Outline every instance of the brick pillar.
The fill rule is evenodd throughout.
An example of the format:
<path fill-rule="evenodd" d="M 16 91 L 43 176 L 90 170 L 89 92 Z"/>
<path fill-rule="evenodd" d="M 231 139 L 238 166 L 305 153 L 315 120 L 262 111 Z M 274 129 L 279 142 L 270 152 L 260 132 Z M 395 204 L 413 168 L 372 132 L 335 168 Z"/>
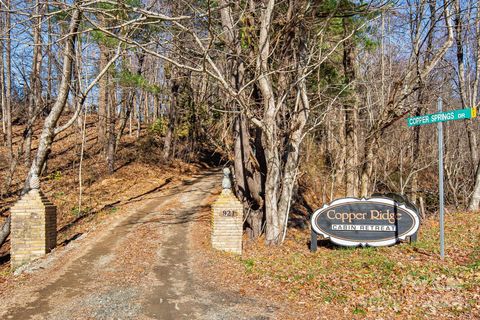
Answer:
<path fill-rule="evenodd" d="M 38 188 L 38 182 L 37 186 L 22 197 L 11 209 L 11 268 L 15 269 L 22 265 L 42 256 L 51 251 L 56 245 L 56 208 L 44 195 Z"/>
<path fill-rule="evenodd" d="M 243 215 L 243 206 L 239 200 L 235 197 L 230 189 L 223 189 L 223 190 L 219 197 L 212 206 L 213 220 L 213 228 L 211 240 L 213 248 L 237 254 L 242 254 Z"/>

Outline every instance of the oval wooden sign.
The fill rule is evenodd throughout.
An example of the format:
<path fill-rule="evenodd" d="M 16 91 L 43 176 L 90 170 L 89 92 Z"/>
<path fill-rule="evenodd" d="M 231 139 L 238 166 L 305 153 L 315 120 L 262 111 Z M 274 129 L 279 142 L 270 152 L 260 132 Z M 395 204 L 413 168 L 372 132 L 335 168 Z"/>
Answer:
<path fill-rule="evenodd" d="M 334 201 L 318 210 L 313 213 L 311 220 L 312 229 L 318 234 L 326 238 L 339 245 L 346 246 L 386 246 L 394 244 L 416 234 L 419 228 L 420 220 L 418 213 L 413 209 L 398 203 L 392 199 L 384 198 L 371 198 L 367 199 L 349 198 L 342 198 Z"/>

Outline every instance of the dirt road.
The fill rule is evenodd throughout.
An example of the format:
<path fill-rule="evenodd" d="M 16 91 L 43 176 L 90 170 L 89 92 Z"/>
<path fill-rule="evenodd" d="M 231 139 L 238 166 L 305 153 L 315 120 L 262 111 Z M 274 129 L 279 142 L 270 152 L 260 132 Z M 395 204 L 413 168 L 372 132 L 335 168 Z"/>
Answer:
<path fill-rule="evenodd" d="M 274 319 L 273 311 L 257 301 L 240 296 L 224 288 L 205 288 L 197 276 L 201 270 L 192 270 L 191 232 L 196 220 L 208 218 L 205 208 L 209 204 L 207 199 L 221 180 L 219 172 L 208 172 L 193 177 L 189 180 L 153 194 L 130 205 L 130 212 L 123 218 L 113 222 L 102 231 L 71 243 L 71 249 L 61 254 L 54 253 L 31 274 L 29 279 L 0 298 L 0 319 L 214 319 Z"/>

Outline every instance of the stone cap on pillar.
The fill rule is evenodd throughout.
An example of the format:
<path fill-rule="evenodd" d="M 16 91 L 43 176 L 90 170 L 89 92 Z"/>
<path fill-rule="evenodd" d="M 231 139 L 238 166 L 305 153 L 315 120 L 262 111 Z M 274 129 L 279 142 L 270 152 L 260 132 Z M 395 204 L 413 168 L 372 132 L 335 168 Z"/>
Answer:
<path fill-rule="evenodd" d="M 37 209 L 44 208 L 55 208 L 54 204 L 46 197 L 40 189 L 40 180 L 37 175 L 34 174 L 30 179 L 30 190 L 19 199 L 11 209 L 11 212 L 24 212 L 26 208 L 30 209 L 39 208 Z"/>
<path fill-rule="evenodd" d="M 230 169 L 226 167 L 226 168 L 223 169 L 223 173 L 222 186 L 223 190 L 231 190 Z"/>

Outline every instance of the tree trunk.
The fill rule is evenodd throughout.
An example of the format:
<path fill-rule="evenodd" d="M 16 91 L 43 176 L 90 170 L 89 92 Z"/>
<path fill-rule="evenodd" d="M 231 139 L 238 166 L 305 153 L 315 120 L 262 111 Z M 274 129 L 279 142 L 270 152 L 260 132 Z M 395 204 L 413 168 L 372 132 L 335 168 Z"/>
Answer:
<path fill-rule="evenodd" d="M 265 7 L 261 9 L 259 43 L 258 47 L 260 51 L 257 59 L 258 85 L 261 92 L 264 106 L 263 136 L 263 140 L 265 147 L 265 154 L 267 166 L 267 174 L 265 182 L 265 206 L 266 228 L 266 244 L 277 244 L 281 241 L 282 223 L 279 219 L 278 212 L 278 194 L 280 175 L 280 156 L 278 150 L 278 146 L 280 142 L 278 135 L 277 120 L 277 110 L 273 91 L 272 82 L 269 75 L 268 60 L 270 52 L 269 32 L 275 0 L 268 0 Z"/>
<path fill-rule="evenodd" d="M 109 96 L 110 94 L 107 113 L 107 121 L 108 127 L 107 136 L 106 153 L 107 165 L 109 174 L 113 174 L 115 170 L 115 158 L 116 132 L 115 128 L 116 120 L 116 87 L 113 83 L 109 88 Z"/>
<path fill-rule="evenodd" d="M 420 155 L 421 150 L 420 145 L 420 138 L 421 126 L 417 126 L 413 128 L 413 139 L 412 162 L 413 166 L 412 170 L 416 170 L 418 166 L 417 161 L 415 161 Z M 411 186 L 412 195 L 411 199 L 414 204 L 417 204 L 418 182 L 418 173 L 416 172 L 412 175 Z M 415 113 L 415 116 L 421 116 L 423 108 L 422 107 L 422 97 L 421 99 L 422 92 L 420 88 L 418 103 L 420 103 Z"/>
<path fill-rule="evenodd" d="M 307 62 L 307 50 L 305 41 L 302 38 L 299 42 L 298 58 L 297 75 L 298 80 L 297 91 L 298 101 L 296 108 L 291 116 L 290 125 L 290 135 L 287 139 L 286 156 L 285 164 L 283 170 L 283 177 L 281 185 L 281 194 L 279 198 L 278 208 L 278 212 L 282 237 L 281 241 L 282 243 L 286 235 L 288 219 L 291 203 L 293 196 L 293 192 L 297 179 L 298 166 L 303 135 L 305 126 L 307 122 L 310 112 L 310 102 L 307 93 L 307 88 L 305 79 Z M 302 22 L 297 31 L 298 34 L 303 34 L 306 28 Z"/>
<path fill-rule="evenodd" d="M 468 205 L 468 209 L 472 211 L 479 209 L 480 201 L 480 162 L 478 158 L 478 150 L 475 132 L 471 129 L 471 125 L 467 119 L 467 131 L 469 135 L 469 142 L 472 158 L 473 163 L 476 167 L 475 182 L 472 197 L 471 197 Z M 478 111 L 477 99 L 479 87 L 478 86 L 480 78 L 480 53 L 478 49 L 480 46 L 480 10 L 478 10 L 480 5 L 480 1 L 477 1 L 477 6 L 475 24 L 476 46 L 477 47 L 475 59 L 475 76 L 473 84 L 471 102 L 473 106 L 477 107 L 477 113 Z"/>
<path fill-rule="evenodd" d="M 479 209 L 480 201 L 480 165 L 478 165 L 475 180 L 474 191 L 470 200 L 468 208 L 471 211 L 475 211 Z"/>
<path fill-rule="evenodd" d="M 456 43 L 458 75 L 458 85 L 461 101 L 462 109 L 474 106 L 468 106 L 467 87 L 465 72 L 464 39 L 463 19 L 461 9 L 461 4 L 459 0 L 454 1 L 455 19 L 455 43 Z M 478 157 L 478 150 L 475 131 L 471 124 L 471 121 L 466 120 L 465 124 L 469 143 L 471 157 L 473 165 L 477 166 L 479 160 Z M 473 88 L 473 90 L 478 90 L 478 88 Z M 478 51 L 476 54 L 479 55 Z"/>
<path fill-rule="evenodd" d="M 55 128 L 59 118 L 65 106 L 69 94 L 72 71 L 72 63 L 75 56 L 75 44 L 77 37 L 77 32 L 81 17 L 81 13 L 78 7 L 73 10 L 69 28 L 69 33 L 66 42 L 63 54 L 63 63 L 62 76 L 58 93 L 57 99 L 51 111 L 45 120 L 40 138 L 36 156 L 31 166 L 22 191 L 22 195 L 30 190 L 30 181 L 33 176 L 38 176 L 47 156 L 54 138 L 55 138 Z M 10 228 L 11 216 L 9 216 L 4 224 L 0 233 L 0 247 L 4 242 L 10 232 Z"/>
<path fill-rule="evenodd" d="M 261 226 L 263 218 L 263 200 L 261 195 L 262 191 L 261 172 L 261 166 L 250 145 L 250 137 L 247 120 L 244 116 L 240 114 L 235 118 L 234 127 L 234 163 L 237 195 L 250 209 L 250 213 L 247 217 L 250 237 L 256 239 L 261 233 Z"/>
<path fill-rule="evenodd" d="M 11 220 L 11 215 L 9 215 L 5 220 L 5 221 L 0 231 L 0 245 L 4 243 L 9 235 L 10 234 Z"/>
<path fill-rule="evenodd" d="M 33 19 L 34 24 L 33 31 L 34 48 L 33 49 L 33 60 L 30 81 L 27 127 L 25 134 L 25 144 L 24 157 L 25 165 L 29 167 L 31 160 L 31 143 L 33 132 L 33 127 L 36 116 L 36 110 L 41 107 L 41 95 L 42 95 L 40 74 L 41 70 L 42 56 L 42 45 L 40 32 L 41 32 L 40 4 L 38 0 L 36 0 L 35 9 L 35 14 L 37 17 Z"/>
<path fill-rule="evenodd" d="M 266 227 L 266 240 L 267 244 L 277 244 L 281 241 L 282 223 L 279 219 L 278 204 L 278 186 L 280 178 L 280 159 L 277 147 L 280 142 L 277 136 L 277 130 L 275 118 L 270 115 L 264 118 L 265 128 L 263 136 L 264 138 L 266 162 L 267 162 L 267 175 L 265 183 L 265 205 Z M 272 102 L 274 98 L 270 98 L 266 100 Z"/>
<path fill-rule="evenodd" d="M 263 148 L 261 142 L 254 153 L 251 146 L 250 126 L 248 120 L 243 111 L 238 105 L 236 101 L 231 100 L 232 110 L 239 111 L 239 115 L 234 118 L 234 130 L 233 134 L 234 142 L 234 163 L 237 195 L 247 208 L 249 213 L 246 219 L 247 225 L 247 231 L 250 237 L 254 239 L 260 236 L 262 229 L 264 202 L 262 196 L 263 191 L 262 174 L 265 174 L 266 168 L 260 164 L 263 152 Z M 229 55 L 225 64 L 229 74 L 229 79 L 231 86 L 238 90 L 244 85 L 245 69 L 244 62 L 240 57 L 242 54 L 242 48 L 238 36 L 238 32 L 235 28 L 235 22 L 233 17 L 231 8 L 225 0 L 220 0 L 221 11 L 221 20 L 224 33 L 225 41 L 229 50 Z M 243 101 L 249 101 L 246 96 L 242 95 Z"/>
<path fill-rule="evenodd" d="M 6 0 L 5 3 L 7 9 L 5 13 L 6 17 L 5 24 L 6 35 L 5 44 L 5 64 L 6 68 L 5 73 L 5 112 L 6 134 L 6 144 L 10 163 L 13 163 L 12 133 L 12 121 L 11 98 L 12 83 L 11 78 L 11 28 L 10 5 L 10 0 Z"/>
<path fill-rule="evenodd" d="M 32 176 L 39 176 L 41 168 L 42 168 L 52 144 L 55 137 L 55 127 L 66 104 L 70 89 L 72 70 L 72 63 L 75 56 L 75 45 L 77 37 L 77 32 L 80 21 L 81 15 L 79 8 L 75 8 L 72 13 L 72 16 L 69 27 L 69 35 L 66 39 L 66 42 L 63 54 L 63 62 L 62 75 L 57 98 L 49 114 L 45 120 L 40 137 L 36 155 L 32 163 L 23 188 L 23 193 L 27 193 L 30 188 L 30 180 Z"/>
<path fill-rule="evenodd" d="M 360 189 L 360 197 L 369 197 L 369 191 L 371 180 L 371 176 L 373 171 L 374 157 L 374 150 L 376 141 L 376 137 L 372 133 L 365 141 L 365 147 L 364 152 L 365 154 L 362 166 L 361 174 Z"/>
<path fill-rule="evenodd" d="M 168 161 L 172 155 L 171 156 L 171 152 L 174 136 L 176 117 L 177 100 L 178 96 L 179 85 L 175 79 L 172 80 L 171 92 L 172 92 L 171 100 L 169 108 L 168 119 L 168 127 L 164 145 L 164 152 L 163 157 L 165 161 Z"/>
<path fill-rule="evenodd" d="M 123 89 L 124 101 L 123 113 L 122 117 L 120 121 L 120 126 L 119 131 L 116 137 L 115 146 L 115 150 L 118 150 L 118 145 L 119 147 L 128 119 L 131 123 L 131 112 L 133 108 L 134 98 L 135 92 L 132 90 L 128 91 L 125 89 Z M 131 131 L 130 134 L 131 136 Z"/>
<path fill-rule="evenodd" d="M 345 111 L 345 125 L 346 159 L 345 161 L 346 167 L 345 186 L 346 196 L 356 197 L 358 192 L 358 132 L 358 99 L 356 91 L 356 72 L 355 65 L 356 53 L 354 39 L 347 37 L 352 31 L 352 27 L 350 21 L 351 18 L 344 18 L 343 21 L 345 43 L 344 41 L 343 62 L 346 84 L 350 86 L 349 94 L 347 98 L 347 101 L 344 105 Z"/>
<path fill-rule="evenodd" d="M 234 168 L 235 182 L 236 194 L 239 199 L 243 202 L 248 195 L 246 177 L 244 168 L 244 164 L 245 158 L 244 153 L 245 151 L 243 147 L 242 140 L 246 135 L 242 132 L 241 123 L 241 115 L 238 115 L 234 121 L 234 130 L 233 134 L 234 144 Z"/>
<path fill-rule="evenodd" d="M 52 77 L 53 68 L 52 68 L 54 57 L 53 59 L 52 44 L 53 41 L 52 36 L 53 32 L 52 23 L 52 19 L 48 19 L 48 34 L 47 43 L 48 41 L 47 48 L 48 53 L 47 56 L 48 56 L 47 61 L 47 82 L 46 103 L 47 115 L 49 111 L 52 98 L 53 82 L 53 75 Z M 47 0 L 46 3 L 46 7 L 49 8 L 49 0 Z"/>
<path fill-rule="evenodd" d="M 0 98 L 2 117 L 2 134 L 3 142 L 6 146 L 6 106 L 5 85 L 5 79 L 4 74 L 5 76 L 4 53 L 4 42 L 3 37 L 0 37 Z M 4 25 L 4 21 L 3 16 L 0 12 L 0 30 L 5 30 Z"/>
<path fill-rule="evenodd" d="M 99 80 L 98 103 L 98 124 L 97 128 L 98 132 L 98 142 L 101 147 L 105 148 L 107 141 L 107 123 L 108 101 L 108 75 L 106 75 Z M 100 51 L 100 64 L 99 68 L 102 69 L 105 67 L 108 61 L 108 49 L 105 45 L 101 44 L 99 45 Z"/>

